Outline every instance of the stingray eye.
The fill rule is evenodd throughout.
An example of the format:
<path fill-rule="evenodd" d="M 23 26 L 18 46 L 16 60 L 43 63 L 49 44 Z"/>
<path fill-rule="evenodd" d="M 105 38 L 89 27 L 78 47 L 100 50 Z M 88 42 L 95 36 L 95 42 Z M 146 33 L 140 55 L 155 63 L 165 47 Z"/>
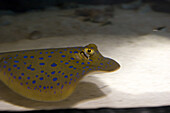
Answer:
<path fill-rule="evenodd" d="M 89 55 L 93 55 L 94 54 L 94 50 L 89 48 L 85 48 L 85 53 Z"/>
<path fill-rule="evenodd" d="M 86 51 L 89 53 L 92 51 L 89 49 Z"/>

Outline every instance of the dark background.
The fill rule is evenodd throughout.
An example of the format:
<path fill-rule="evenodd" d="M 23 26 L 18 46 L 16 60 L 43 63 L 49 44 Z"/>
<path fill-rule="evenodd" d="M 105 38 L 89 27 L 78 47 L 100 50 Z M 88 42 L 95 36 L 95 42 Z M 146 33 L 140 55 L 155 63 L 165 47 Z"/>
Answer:
<path fill-rule="evenodd" d="M 113 5 L 125 3 L 131 3 L 138 0 L 0 0 L 0 10 L 9 10 L 15 12 L 23 12 L 31 10 L 43 10 L 45 8 L 53 6 L 54 7 L 61 7 L 68 8 L 71 3 L 91 5 L 100 5 L 104 4 Z M 170 13 L 170 0 L 140 0 L 144 3 L 147 3 L 151 5 L 152 9 L 156 10 L 154 11 L 166 12 Z"/>

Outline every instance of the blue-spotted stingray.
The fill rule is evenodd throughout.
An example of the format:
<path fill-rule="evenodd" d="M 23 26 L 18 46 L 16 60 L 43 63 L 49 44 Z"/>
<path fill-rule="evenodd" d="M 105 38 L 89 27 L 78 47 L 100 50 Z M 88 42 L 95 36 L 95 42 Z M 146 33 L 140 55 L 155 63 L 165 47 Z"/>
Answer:
<path fill-rule="evenodd" d="M 88 46 L 82 47 L 55 48 L 31 50 L 17 51 L 1 53 L 0 56 L 0 80 L 4 82 L 7 86 L 15 92 L 27 98 L 39 101 L 60 101 L 70 96 L 80 81 L 87 73 L 95 71 L 104 71 L 108 72 L 110 71 L 114 71 L 120 68 L 120 65 L 116 61 L 109 58 L 103 57 L 97 49 L 97 46 L 94 44 L 89 44 Z"/>

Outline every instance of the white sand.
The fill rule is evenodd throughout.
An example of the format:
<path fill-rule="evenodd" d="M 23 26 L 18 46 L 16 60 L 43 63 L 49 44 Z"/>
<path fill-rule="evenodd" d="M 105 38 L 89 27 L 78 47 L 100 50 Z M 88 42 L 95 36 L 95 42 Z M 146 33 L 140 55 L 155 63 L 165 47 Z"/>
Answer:
<path fill-rule="evenodd" d="M 67 99 L 61 102 L 53 102 L 51 103 L 39 102 L 27 99 L 13 92 L 0 81 L 0 110 L 20 110 L 43 109 L 68 108 L 89 108 L 110 107 L 115 108 L 150 106 L 170 105 L 170 76 L 169 72 L 170 64 L 170 21 L 170 15 L 166 14 L 149 11 L 150 12 L 136 11 L 128 11 L 116 9 L 114 13 L 115 17 L 111 20 L 114 24 L 105 26 L 101 26 L 97 24 L 88 22 L 83 22 L 76 17 L 56 16 L 59 14 L 69 14 L 73 11 L 60 11 L 56 10 L 50 11 L 26 13 L 15 17 L 8 16 L 0 18 L 6 18 L 11 21 L 11 25 L 5 26 L 0 26 L 0 34 L 1 38 L 0 51 L 4 52 L 8 51 L 41 48 L 67 47 L 74 46 L 83 46 L 92 43 L 97 44 L 99 50 L 103 55 L 117 60 L 121 65 L 121 69 L 115 72 L 109 73 L 91 73 L 83 79 L 73 94 Z M 26 40 L 29 33 L 34 30 L 38 30 L 42 32 L 43 38 L 36 40 Z M 163 31 L 153 32 L 152 29 L 160 26 L 166 26 L 167 28 Z"/>

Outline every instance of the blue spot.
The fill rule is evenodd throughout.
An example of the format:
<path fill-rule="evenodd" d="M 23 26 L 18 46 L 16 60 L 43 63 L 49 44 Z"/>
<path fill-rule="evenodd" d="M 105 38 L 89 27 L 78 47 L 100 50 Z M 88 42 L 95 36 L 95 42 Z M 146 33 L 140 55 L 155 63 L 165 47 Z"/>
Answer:
<path fill-rule="evenodd" d="M 72 53 L 72 51 L 69 52 Z"/>
<path fill-rule="evenodd" d="M 103 65 L 103 63 L 100 63 L 100 65 Z"/>
<path fill-rule="evenodd" d="M 5 65 L 7 62 L 8 61 L 4 61 Z"/>
<path fill-rule="evenodd" d="M 42 54 L 42 52 L 39 53 Z"/>
<path fill-rule="evenodd" d="M 43 80 L 43 77 L 38 78 L 41 80 Z"/>
<path fill-rule="evenodd" d="M 30 58 L 34 58 L 34 56 L 30 56 Z"/>
<path fill-rule="evenodd" d="M 57 81 L 57 78 L 53 78 L 53 81 Z"/>
<path fill-rule="evenodd" d="M 90 62 L 87 62 L 87 64 L 90 64 Z"/>
<path fill-rule="evenodd" d="M 41 57 L 38 59 L 42 60 L 45 58 Z"/>
<path fill-rule="evenodd" d="M 48 56 L 50 58 L 53 56 Z"/>
<path fill-rule="evenodd" d="M 50 67 L 56 67 L 58 65 L 54 63 L 50 65 L 52 66 Z"/>
<path fill-rule="evenodd" d="M 71 58 L 71 60 L 74 60 L 74 58 Z"/>
<path fill-rule="evenodd" d="M 63 77 L 68 78 L 68 76 L 66 75 Z"/>
<path fill-rule="evenodd" d="M 58 73 L 61 73 L 61 71 L 58 71 Z"/>
<path fill-rule="evenodd" d="M 67 51 L 67 49 L 64 49 L 64 51 Z"/>
<path fill-rule="evenodd" d="M 65 64 L 69 64 L 67 61 Z"/>
<path fill-rule="evenodd" d="M 45 63 L 39 63 L 39 65 L 45 65 Z"/>
<path fill-rule="evenodd" d="M 42 71 L 41 69 L 41 73 L 44 73 L 43 69 Z"/>
<path fill-rule="evenodd" d="M 61 74 L 64 75 L 64 73 Z"/>
<path fill-rule="evenodd" d="M 31 68 L 31 71 L 34 71 L 35 69 L 36 68 Z"/>
<path fill-rule="evenodd" d="M 70 76 L 73 76 L 73 74 L 70 74 Z"/>
<path fill-rule="evenodd" d="M 39 85 L 39 88 L 41 88 L 41 85 Z"/>
<path fill-rule="evenodd" d="M 51 90 L 53 87 L 54 86 L 51 86 Z"/>
<path fill-rule="evenodd" d="M 27 77 L 28 81 L 30 78 L 31 77 Z"/>
<path fill-rule="evenodd" d="M 21 79 L 20 75 L 18 78 L 19 79 Z"/>
<path fill-rule="evenodd" d="M 69 82 L 69 86 L 71 83 L 72 82 Z"/>
<path fill-rule="evenodd" d="M 25 83 L 28 85 L 28 82 Z"/>
<path fill-rule="evenodd" d="M 36 80 L 33 80 L 32 83 L 35 84 L 36 82 Z"/>
<path fill-rule="evenodd" d="M 31 69 L 31 67 L 27 67 L 27 69 Z"/>
<path fill-rule="evenodd" d="M 5 64 L 3 67 L 4 68 L 6 68 Z"/>
<path fill-rule="evenodd" d="M 91 61 L 94 61 L 90 59 L 88 59 Z"/>
<path fill-rule="evenodd" d="M 79 63 L 79 61 L 75 62 L 78 63 Z"/>
<path fill-rule="evenodd" d="M 11 77 L 13 74 L 14 73 L 10 73 Z"/>
<path fill-rule="evenodd" d="M 49 86 L 46 87 L 49 88 Z"/>
<path fill-rule="evenodd" d="M 17 67 L 17 65 L 13 65 L 13 67 Z"/>
<path fill-rule="evenodd" d="M 19 63 L 19 61 L 14 61 L 15 63 Z"/>
<path fill-rule="evenodd" d="M 82 63 L 82 65 L 86 63 L 82 62 L 81 65 Z"/>
<path fill-rule="evenodd" d="M 47 75 L 47 77 L 50 77 L 50 75 Z"/>
<path fill-rule="evenodd" d="M 58 53 L 63 53 L 61 51 Z"/>
<path fill-rule="evenodd" d="M 62 63 L 64 61 L 59 61 Z"/>
<path fill-rule="evenodd" d="M 76 69 L 75 67 L 74 69 Z"/>
<path fill-rule="evenodd" d="M 18 55 L 19 54 L 16 54 L 16 58 Z"/>
<path fill-rule="evenodd" d="M 51 74 L 55 74 L 55 71 L 54 71 L 52 72 L 51 73 Z"/>
<path fill-rule="evenodd" d="M 72 78 L 69 79 L 72 80 Z"/>
<path fill-rule="evenodd" d="M 64 85 L 63 86 L 62 84 L 61 89 L 63 89 Z"/>
<path fill-rule="evenodd" d="M 57 83 L 57 86 L 61 85 L 59 84 L 61 83 Z"/>
<path fill-rule="evenodd" d="M 91 68 L 88 70 L 93 70 Z"/>
<path fill-rule="evenodd" d="M 74 53 L 78 53 L 78 51 L 74 51 Z"/>
<path fill-rule="evenodd" d="M 64 55 L 62 55 L 62 57 L 67 57 Z"/>
<path fill-rule="evenodd" d="M 45 53 L 48 54 L 48 52 Z"/>
<path fill-rule="evenodd" d="M 86 66 L 86 68 L 89 68 L 89 66 Z"/>
<path fill-rule="evenodd" d="M 11 68 L 8 68 L 8 71 L 11 71 Z"/>
<path fill-rule="evenodd" d="M 47 72 L 44 73 L 47 75 Z"/>
<path fill-rule="evenodd" d="M 39 75 L 36 75 L 36 79 L 38 76 Z"/>
<path fill-rule="evenodd" d="M 21 73 L 22 76 L 24 76 L 24 73 Z"/>
<path fill-rule="evenodd" d="M 44 89 L 46 89 L 45 85 L 43 88 Z"/>
<path fill-rule="evenodd" d="M 73 68 L 73 66 L 69 66 L 69 68 Z"/>
<path fill-rule="evenodd" d="M 24 58 L 28 58 L 28 56 L 24 56 Z"/>
<path fill-rule="evenodd" d="M 93 49 L 93 47 L 90 48 Z"/>
<path fill-rule="evenodd" d="M 83 67 L 84 70 L 86 67 Z"/>
<path fill-rule="evenodd" d="M 26 62 L 23 63 L 26 64 Z"/>
<path fill-rule="evenodd" d="M 20 69 L 20 67 L 17 67 L 17 69 Z"/>
<path fill-rule="evenodd" d="M 54 52 L 51 52 L 52 55 Z"/>
<path fill-rule="evenodd" d="M 12 57 L 8 58 L 11 59 L 12 59 Z"/>

